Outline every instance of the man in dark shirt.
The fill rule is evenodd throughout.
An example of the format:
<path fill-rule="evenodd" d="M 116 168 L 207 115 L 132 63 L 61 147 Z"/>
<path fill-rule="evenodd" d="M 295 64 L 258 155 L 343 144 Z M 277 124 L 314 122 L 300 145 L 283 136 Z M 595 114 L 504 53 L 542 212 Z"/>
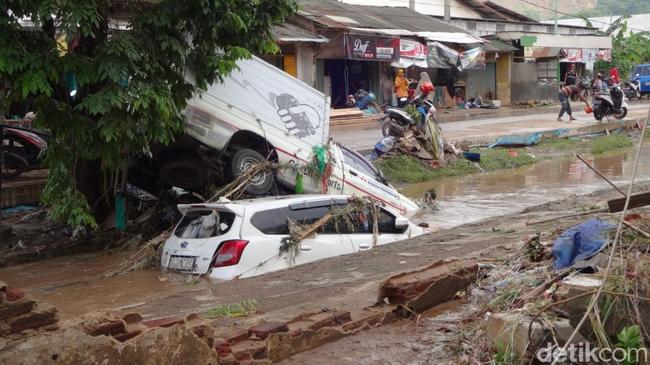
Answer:
<path fill-rule="evenodd" d="M 570 85 L 562 87 L 558 94 L 558 98 L 562 105 L 562 106 L 557 119 L 559 121 L 563 121 L 562 118 L 565 112 L 569 115 L 570 121 L 577 120 L 572 115 L 570 100 L 572 96 L 577 96 L 580 100 L 584 102 L 588 105 L 588 103 L 582 94 L 582 86 L 581 84 L 578 86 L 574 85 Z"/>
<path fill-rule="evenodd" d="M 575 64 L 570 64 L 566 73 L 565 72 L 564 86 L 575 85 L 577 80 L 577 76 L 575 68 Z"/>

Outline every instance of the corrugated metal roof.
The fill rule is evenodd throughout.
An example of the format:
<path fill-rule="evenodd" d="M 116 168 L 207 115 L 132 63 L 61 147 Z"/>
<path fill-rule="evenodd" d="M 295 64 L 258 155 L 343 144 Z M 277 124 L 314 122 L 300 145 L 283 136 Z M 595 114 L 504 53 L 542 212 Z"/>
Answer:
<path fill-rule="evenodd" d="M 485 51 L 490 52 L 514 52 L 518 50 L 517 48 L 502 41 L 495 39 L 494 40 L 490 40 L 490 42 L 484 44 L 485 50 Z"/>
<path fill-rule="evenodd" d="M 298 0 L 299 8 L 302 16 L 323 26 L 329 28 L 346 29 L 351 27 L 362 28 L 389 29 L 402 29 L 413 32 L 441 32 L 470 33 L 463 29 L 442 21 L 406 8 L 398 7 L 387 7 L 352 5 L 332 0 Z"/>
<path fill-rule="evenodd" d="M 288 23 L 284 23 L 280 24 L 277 24 L 272 27 L 272 33 L 275 39 L 280 42 L 302 42 L 325 43 L 330 40 L 325 37 L 314 34 L 307 30 L 298 26 Z"/>

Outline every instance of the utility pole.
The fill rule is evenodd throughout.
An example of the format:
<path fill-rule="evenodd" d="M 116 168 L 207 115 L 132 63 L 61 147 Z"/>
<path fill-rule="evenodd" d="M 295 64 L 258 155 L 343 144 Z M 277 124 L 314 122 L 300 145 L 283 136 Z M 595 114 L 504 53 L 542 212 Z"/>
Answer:
<path fill-rule="evenodd" d="M 409 0 L 409 9 L 414 10 L 415 10 L 415 0 Z"/>
<path fill-rule="evenodd" d="M 554 22 L 554 34 L 558 35 L 558 30 L 557 7 L 557 0 L 553 0 L 553 4 Z"/>
<path fill-rule="evenodd" d="M 450 22 L 450 9 L 451 7 L 450 0 L 444 0 L 444 21 L 446 22 Z"/>

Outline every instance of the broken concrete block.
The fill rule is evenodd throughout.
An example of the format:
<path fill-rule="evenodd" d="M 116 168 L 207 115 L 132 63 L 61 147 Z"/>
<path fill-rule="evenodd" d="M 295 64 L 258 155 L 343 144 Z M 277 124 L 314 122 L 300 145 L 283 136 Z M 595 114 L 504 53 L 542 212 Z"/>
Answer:
<path fill-rule="evenodd" d="M 434 306 L 453 299 L 457 292 L 464 289 L 476 280 L 479 267 L 475 260 L 457 260 L 453 261 L 438 261 L 423 269 L 397 274 L 384 281 L 380 286 L 378 298 L 378 302 L 383 302 L 386 297 L 390 304 L 399 304 L 409 308 L 415 312 L 419 313 Z"/>
<path fill-rule="evenodd" d="M 494 344 L 501 343 L 507 346 L 508 351 L 513 353 L 518 357 L 524 359 L 531 358 L 539 349 L 547 346 L 547 344 L 553 342 L 549 328 L 538 321 L 532 322 L 533 319 L 521 313 L 496 313 L 490 315 L 487 320 L 486 329 L 487 337 L 491 339 Z M 575 328 L 565 319 L 559 319 L 552 322 L 553 330 L 558 341 L 561 346 L 565 344 Z M 584 337 L 578 334 L 571 343 L 575 344 L 588 342 Z"/>
<path fill-rule="evenodd" d="M 287 323 L 281 322 L 262 322 L 250 328 L 248 332 L 250 337 L 254 337 L 258 339 L 266 339 L 271 333 L 282 332 L 288 332 L 288 328 Z"/>

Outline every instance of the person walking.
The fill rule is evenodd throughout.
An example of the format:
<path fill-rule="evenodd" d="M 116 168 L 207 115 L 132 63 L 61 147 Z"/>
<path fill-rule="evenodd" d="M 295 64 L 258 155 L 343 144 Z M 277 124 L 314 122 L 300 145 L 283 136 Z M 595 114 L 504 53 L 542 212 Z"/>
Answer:
<path fill-rule="evenodd" d="M 575 64 L 570 64 L 566 73 L 565 72 L 564 86 L 572 85 L 576 85 L 577 77 L 576 71 Z"/>
<path fill-rule="evenodd" d="M 587 101 L 582 94 L 582 90 L 584 87 L 581 82 L 578 86 L 574 85 L 568 85 L 561 88 L 558 94 L 558 98 L 562 105 L 558 116 L 557 121 L 563 121 L 562 118 L 565 112 L 569 115 L 569 120 L 573 121 L 577 119 L 573 117 L 570 102 L 571 97 L 575 96 L 588 105 Z"/>

